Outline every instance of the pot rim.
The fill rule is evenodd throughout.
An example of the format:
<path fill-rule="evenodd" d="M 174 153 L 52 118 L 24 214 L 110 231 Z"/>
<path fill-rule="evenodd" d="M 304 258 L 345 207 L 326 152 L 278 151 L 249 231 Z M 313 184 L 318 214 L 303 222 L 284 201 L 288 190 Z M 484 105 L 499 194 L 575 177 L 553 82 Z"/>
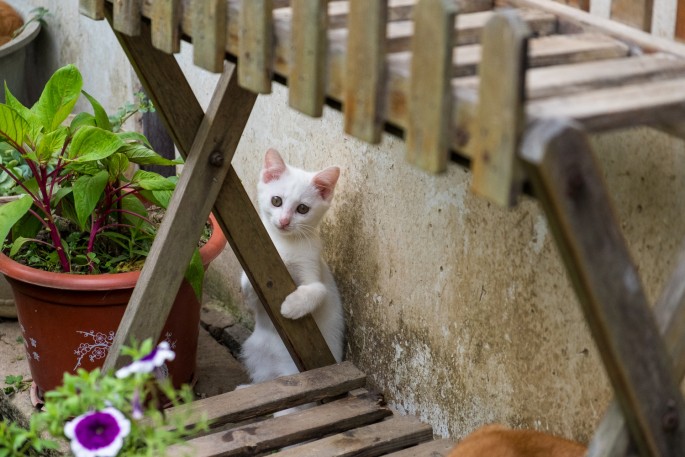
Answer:
<path fill-rule="evenodd" d="M 141 270 L 122 273 L 113 273 L 90 275 L 79 275 L 67 273 L 50 272 L 27 266 L 17 262 L 0 252 L 0 273 L 10 278 L 34 285 L 64 290 L 90 290 L 94 291 L 130 288 L 134 287 L 140 275 Z M 209 218 L 212 228 L 212 234 L 206 244 L 199 249 L 205 269 L 223 250 L 227 241 L 213 214 Z"/>
<path fill-rule="evenodd" d="M 17 51 L 28 45 L 37 36 L 41 29 L 41 25 L 39 21 L 34 21 L 27 25 L 25 29 L 18 36 L 1 46 L 0 47 L 0 57 L 4 57 Z"/>

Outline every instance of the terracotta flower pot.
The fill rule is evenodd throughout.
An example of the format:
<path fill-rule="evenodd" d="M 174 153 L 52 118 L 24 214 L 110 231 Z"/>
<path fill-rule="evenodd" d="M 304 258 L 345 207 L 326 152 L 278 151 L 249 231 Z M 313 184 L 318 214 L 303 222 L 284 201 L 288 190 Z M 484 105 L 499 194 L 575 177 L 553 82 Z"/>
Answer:
<path fill-rule="evenodd" d="M 91 370 L 103 364 L 140 273 L 136 272 L 94 275 L 80 275 L 47 272 L 22 265 L 0 253 L 0 269 L 12 287 L 32 378 L 38 389 L 39 396 L 61 384 L 64 372 L 75 373 L 78 368 Z M 176 353 L 176 359 L 168 364 L 169 374 L 176 386 L 191 381 L 195 372 L 200 310 L 201 305 L 189 283 L 184 279 L 162 333 L 160 340 L 167 340 Z M 220 254 L 227 242 L 212 216 L 213 233 L 207 244 L 200 249 L 205 268 Z"/>

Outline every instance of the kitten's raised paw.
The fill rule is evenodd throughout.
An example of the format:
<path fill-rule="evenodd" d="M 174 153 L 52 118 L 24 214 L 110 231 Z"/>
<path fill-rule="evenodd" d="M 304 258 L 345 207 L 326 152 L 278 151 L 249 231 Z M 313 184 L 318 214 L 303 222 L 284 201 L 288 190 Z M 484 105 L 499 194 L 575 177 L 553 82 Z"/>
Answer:
<path fill-rule="evenodd" d="M 300 318 L 307 314 L 306 307 L 301 304 L 297 298 L 296 293 L 295 292 L 286 297 L 281 307 L 281 313 L 284 317 L 295 320 Z"/>

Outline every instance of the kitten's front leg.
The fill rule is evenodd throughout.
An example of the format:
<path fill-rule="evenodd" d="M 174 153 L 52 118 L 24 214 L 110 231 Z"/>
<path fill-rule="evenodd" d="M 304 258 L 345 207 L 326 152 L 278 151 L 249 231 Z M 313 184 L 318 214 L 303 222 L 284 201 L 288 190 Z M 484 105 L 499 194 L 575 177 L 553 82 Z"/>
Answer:
<path fill-rule="evenodd" d="M 245 304 L 246 303 L 254 312 L 259 304 L 259 299 L 247 276 L 245 272 L 242 272 L 241 277 L 241 291 L 243 295 Z"/>
<path fill-rule="evenodd" d="M 326 288 L 322 282 L 315 282 L 309 284 L 301 285 L 293 292 L 286 297 L 281 307 L 281 313 L 284 317 L 292 319 L 298 319 L 312 312 L 322 304 L 327 292 Z"/>

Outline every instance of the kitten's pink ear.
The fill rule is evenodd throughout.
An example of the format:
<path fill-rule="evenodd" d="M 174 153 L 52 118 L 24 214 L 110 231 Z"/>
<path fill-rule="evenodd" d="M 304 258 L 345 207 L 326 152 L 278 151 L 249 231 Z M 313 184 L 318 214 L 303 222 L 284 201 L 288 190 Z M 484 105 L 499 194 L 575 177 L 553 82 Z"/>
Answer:
<path fill-rule="evenodd" d="M 317 189 L 324 200 L 328 200 L 332 197 L 333 191 L 340 175 L 340 169 L 337 167 L 329 167 L 318 173 L 314 177 L 312 182 Z"/>
<path fill-rule="evenodd" d="M 267 183 L 279 179 L 286 169 L 286 165 L 279 153 L 275 149 L 271 148 L 266 152 L 262 172 L 262 182 Z"/>

